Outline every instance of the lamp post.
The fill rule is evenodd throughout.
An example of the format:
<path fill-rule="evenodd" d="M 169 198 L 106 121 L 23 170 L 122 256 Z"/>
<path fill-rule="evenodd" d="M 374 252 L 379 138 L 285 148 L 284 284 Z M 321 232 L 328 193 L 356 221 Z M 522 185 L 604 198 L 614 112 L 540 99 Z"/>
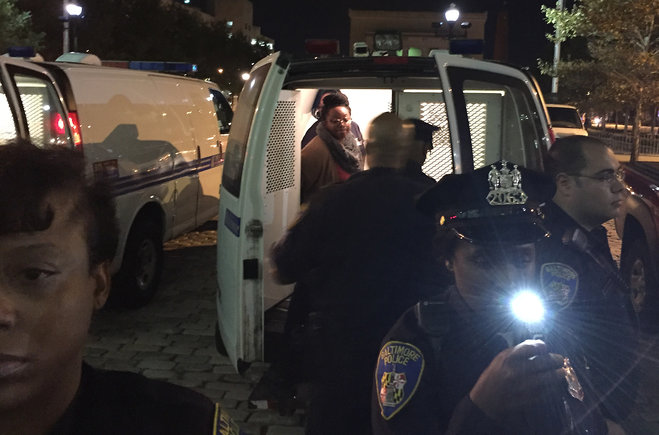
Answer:
<path fill-rule="evenodd" d="M 553 99 L 557 100 L 558 84 L 559 84 L 558 75 L 558 67 L 560 59 L 560 51 L 561 45 L 560 38 L 562 38 L 561 30 L 558 23 L 556 23 L 555 34 L 556 38 L 554 46 L 553 72 L 552 81 L 552 87 L 551 91 Z M 560 12 L 563 8 L 563 0 L 557 0 L 557 4 L 556 9 Z"/>
<path fill-rule="evenodd" d="M 445 11 L 444 15 L 449 27 L 448 32 L 448 40 L 450 41 L 452 37 L 453 30 L 455 23 L 459 18 L 460 12 L 454 3 L 450 3 L 449 8 Z"/>
<path fill-rule="evenodd" d="M 63 0 L 63 13 L 64 13 L 62 18 L 63 22 L 63 53 L 66 53 L 70 51 L 70 45 L 69 30 L 70 22 L 72 18 L 77 19 L 82 13 L 82 7 L 78 5 L 73 3 L 69 3 L 67 0 Z M 75 26 L 74 29 L 74 50 L 77 50 L 77 36 Z"/>

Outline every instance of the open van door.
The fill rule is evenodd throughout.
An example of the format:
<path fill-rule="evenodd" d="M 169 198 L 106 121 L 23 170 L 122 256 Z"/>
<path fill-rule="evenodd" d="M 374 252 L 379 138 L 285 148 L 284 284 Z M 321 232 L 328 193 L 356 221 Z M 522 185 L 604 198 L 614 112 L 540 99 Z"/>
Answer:
<path fill-rule="evenodd" d="M 536 81 L 531 75 L 510 66 L 441 53 L 434 53 L 444 90 L 444 96 L 453 152 L 454 169 L 456 173 L 466 172 L 499 160 L 506 160 L 518 163 L 535 170 L 543 170 L 542 157 L 551 144 L 546 111 L 542 94 Z"/>
<path fill-rule="evenodd" d="M 393 111 L 402 118 L 418 118 L 441 128 L 433 138 L 434 147 L 424 166 L 424 172 L 436 180 L 449 173 L 461 173 L 504 159 L 538 170 L 542 170 L 542 156 L 548 145 L 548 127 L 542 97 L 533 78 L 516 68 L 443 53 L 435 54 L 433 58 L 403 57 L 381 57 L 305 59 L 287 62 L 276 53 L 257 63 L 242 91 L 235 114 L 226 152 L 219 207 L 217 250 L 218 296 L 216 300 L 218 315 L 217 350 L 225 351 L 239 372 L 250 362 L 264 359 L 264 312 L 284 300 L 293 288 L 277 284 L 272 278 L 268 255 L 273 244 L 281 238 L 299 212 L 300 144 L 303 134 L 312 122 L 312 103 L 321 89 L 339 89 L 350 98 L 353 116 L 366 131 L 369 121 L 384 111 Z"/>
<path fill-rule="evenodd" d="M 268 210 L 264 203 L 263 197 L 267 189 L 265 176 L 267 171 L 266 145 L 280 95 L 281 88 L 288 68 L 288 60 L 276 52 L 258 62 L 253 68 L 242 90 L 233 121 L 226 151 L 220 196 L 217 237 L 218 287 L 217 307 L 218 313 L 218 347 L 223 346 L 233 365 L 241 373 L 246 367 L 246 361 L 262 360 L 263 356 L 263 330 L 264 324 L 263 277 L 269 273 L 263 262 L 269 248 L 263 241 L 264 226 L 272 223 L 272 210 Z M 293 177 L 295 160 L 300 158 L 295 146 L 295 138 L 292 133 L 288 143 L 281 146 L 290 150 L 290 172 Z M 288 192 L 285 186 L 299 189 L 293 179 L 288 183 L 284 180 L 285 187 L 277 192 L 282 195 L 292 195 L 299 199 L 299 192 Z"/>

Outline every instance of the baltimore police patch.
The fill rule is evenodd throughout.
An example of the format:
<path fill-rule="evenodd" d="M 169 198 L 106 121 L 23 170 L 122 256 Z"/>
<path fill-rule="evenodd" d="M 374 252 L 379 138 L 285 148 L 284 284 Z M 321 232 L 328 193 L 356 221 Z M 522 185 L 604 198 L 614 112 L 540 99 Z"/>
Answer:
<path fill-rule="evenodd" d="M 547 302 L 561 309 L 568 307 L 574 299 L 578 291 L 579 277 L 577 272 L 571 267 L 562 263 L 546 263 L 541 266 L 540 275 L 541 287 L 544 291 Z"/>
<path fill-rule="evenodd" d="M 375 372 L 375 380 L 378 396 L 378 400 L 382 416 L 385 420 L 389 420 L 405 406 L 414 394 L 418 386 L 425 367 L 425 361 L 423 355 L 419 349 L 411 344 L 397 341 L 391 341 L 384 344 L 380 351 Z"/>

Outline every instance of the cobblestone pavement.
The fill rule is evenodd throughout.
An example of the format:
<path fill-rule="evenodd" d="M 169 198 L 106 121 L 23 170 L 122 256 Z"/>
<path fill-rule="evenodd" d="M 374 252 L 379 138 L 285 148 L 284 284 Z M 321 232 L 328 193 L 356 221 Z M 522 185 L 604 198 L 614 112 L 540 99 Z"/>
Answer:
<path fill-rule="evenodd" d="M 153 301 L 145 307 L 134 311 L 107 309 L 98 313 L 93 323 L 85 358 L 94 367 L 139 372 L 150 378 L 161 379 L 198 390 L 220 404 L 249 433 L 257 435 L 303 435 L 302 411 L 290 416 L 281 417 L 276 410 L 250 408 L 247 397 L 267 367 L 264 363 L 253 364 L 243 376 L 236 374 L 228 359 L 217 352 L 214 345 L 216 276 L 215 271 L 215 230 L 202 230 L 189 233 L 166 244 L 164 271 L 160 288 Z"/>
<path fill-rule="evenodd" d="M 265 363 L 254 363 L 243 376 L 236 374 L 228 359 L 218 354 L 214 344 L 216 279 L 215 274 L 215 230 L 212 222 L 199 230 L 189 233 L 167 243 L 165 249 L 165 268 L 160 290 L 148 306 L 134 311 L 104 310 L 98 313 L 93 325 L 86 351 L 86 360 L 96 367 L 140 372 L 148 377 L 167 380 L 199 391 L 221 404 L 245 430 L 258 435 L 303 435 L 303 412 L 299 411 L 292 416 L 280 416 L 275 410 L 251 408 L 247 398 L 267 367 Z M 626 426 L 630 434 L 659 434 L 659 353 L 652 337 L 644 337 L 644 352 L 640 364 L 644 380 L 637 410 Z M 620 242 L 612 225 L 608 225 L 611 247 L 615 258 L 619 260 Z"/>

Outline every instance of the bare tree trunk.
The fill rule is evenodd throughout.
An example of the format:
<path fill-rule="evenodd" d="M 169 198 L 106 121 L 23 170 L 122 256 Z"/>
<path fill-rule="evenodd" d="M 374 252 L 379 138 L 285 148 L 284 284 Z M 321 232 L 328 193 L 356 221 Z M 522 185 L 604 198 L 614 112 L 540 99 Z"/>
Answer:
<path fill-rule="evenodd" d="M 625 110 L 624 115 L 623 113 L 624 119 L 624 124 L 623 133 L 627 133 L 629 122 L 630 115 L 628 110 Z"/>
<path fill-rule="evenodd" d="M 641 99 L 639 98 L 636 102 L 636 109 L 635 107 L 636 114 L 633 125 L 632 136 L 632 145 L 630 157 L 630 163 L 634 163 L 638 161 L 640 150 L 640 144 L 641 122 L 641 117 L 643 106 Z"/>

